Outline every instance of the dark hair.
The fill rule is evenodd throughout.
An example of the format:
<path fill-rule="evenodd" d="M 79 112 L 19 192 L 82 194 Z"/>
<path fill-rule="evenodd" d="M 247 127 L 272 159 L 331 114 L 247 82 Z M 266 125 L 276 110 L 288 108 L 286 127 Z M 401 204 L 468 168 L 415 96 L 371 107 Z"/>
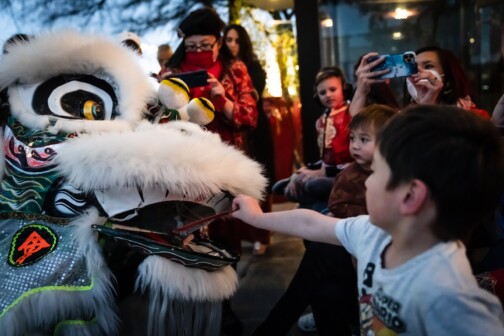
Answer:
<path fill-rule="evenodd" d="M 315 77 L 314 86 L 315 90 L 318 85 L 322 82 L 331 77 L 337 77 L 341 79 L 343 85 L 346 81 L 346 80 L 342 70 L 338 67 L 334 66 L 328 66 L 320 69 L 318 73 L 317 73 Z"/>
<path fill-rule="evenodd" d="M 195 35 L 214 35 L 217 39 L 221 37 L 221 33 L 225 26 L 225 24 L 213 8 L 205 7 L 191 12 L 182 20 L 177 29 L 180 36 L 184 38 Z"/>
<path fill-rule="evenodd" d="M 427 46 L 418 49 L 414 52 L 418 55 L 425 52 L 435 52 L 437 55 L 444 73 L 444 77 L 443 80 L 444 86 L 440 94 L 439 94 L 437 103 L 443 104 L 454 105 L 456 104 L 459 98 L 465 97 L 470 94 L 470 88 L 469 81 L 466 76 L 462 66 L 459 60 L 451 51 L 435 46 Z M 405 89 L 404 100 L 404 104 L 406 105 L 410 103 L 411 97 Z"/>
<path fill-rule="evenodd" d="M 184 61 L 185 57 L 185 48 L 183 40 L 178 46 L 170 59 L 166 62 L 165 66 L 168 68 L 176 68 Z"/>
<path fill-rule="evenodd" d="M 320 105 L 322 105 L 318 96 L 317 87 L 320 83 L 332 77 L 338 77 L 341 81 L 343 92 L 343 96 L 345 100 L 349 100 L 351 95 L 352 87 L 347 83 L 344 75 L 342 70 L 338 67 L 334 66 L 328 66 L 320 69 L 315 78 L 313 89 L 313 99 Z"/>
<path fill-rule="evenodd" d="M 419 179 L 429 187 L 430 196 L 435 204 L 437 217 L 432 227 L 434 234 L 443 240 L 468 238 L 474 228 L 481 224 L 495 211 L 499 199 L 504 189 L 504 155 L 499 133 L 492 123 L 479 117 L 473 113 L 456 107 L 444 105 L 415 105 L 397 114 L 380 132 L 378 138 L 379 151 L 391 169 L 391 176 L 387 186 L 389 190 L 413 179 Z"/>
<path fill-rule="evenodd" d="M 230 24 L 225 28 L 223 33 L 224 41 L 221 47 L 221 54 L 224 58 L 228 59 L 232 59 L 233 57 L 225 41 L 227 35 L 230 30 L 234 30 L 237 32 L 238 36 L 239 51 L 238 58 L 242 61 L 248 66 L 251 62 L 257 58 L 253 51 L 253 46 L 249 34 L 243 26 L 236 24 Z"/>
<path fill-rule="evenodd" d="M 368 106 L 361 109 L 351 120 L 349 124 L 349 129 L 354 130 L 360 127 L 366 129 L 373 127 L 376 135 L 379 131 L 386 123 L 391 118 L 397 113 L 397 110 L 390 107 L 386 105 L 378 104 L 373 104 Z"/>
<path fill-rule="evenodd" d="M 3 46 L 3 54 L 7 54 L 8 52 L 8 48 L 13 45 L 17 44 L 21 42 L 27 42 L 30 40 L 30 36 L 26 34 L 19 33 L 13 35 L 6 40 Z"/>
<path fill-rule="evenodd" d="M 177 29 L 178 35 L 184 39 L 187 37 L 195 35 L 214 35 L 218 40 L 221 36 L 221 32 L 224 28 L 225 24 L 214 9 L 206 7 L 204 8 L 198 9 L 192 12 L 185 18 L 181 22 Z M 184 42 L 182 41 L 178 46 L 174 53 L 168 62 L 167 67 L 170 68 L 177 68 L 184 60 L 186 55 Z"/>

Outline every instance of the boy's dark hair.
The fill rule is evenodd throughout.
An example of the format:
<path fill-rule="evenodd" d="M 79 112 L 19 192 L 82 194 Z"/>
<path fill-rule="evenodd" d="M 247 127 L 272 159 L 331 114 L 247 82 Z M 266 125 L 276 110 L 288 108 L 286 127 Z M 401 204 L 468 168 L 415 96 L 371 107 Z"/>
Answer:
<path fill-rule="evenodd" d="M 435 203 L 437 216 L 432 228 L 435 235 L 442 240 L 459 239 L 467 239 L 471 232 L 494 212 L 504 189 L 504 155 L 499 133 L 490 121 L 485 120 L 470 112 L 459 108 L 445 105 L 419 105 L 407 109 L 396 115 L 380 132 L 378 138 L 379 151 L 391 169 L 391 176 L 386 189 L 393 189 L 402 183 L 417 179 L 423 181 L 429 189 L 431 198 Z"/>
<path fill-rule="evenodd" d="M 386 105 L 376 104 L 372 104 L 360 110 L 351 120 L 349 124 L 349 129 L 354 130 L 360 127 L 364 129 L 368 129 L 369 127 L 373 127 L 376 134 L 385 124 L 385 123 L 397 113 L 397 110 L 393 109 L 393 108 Z"/>
<path fill-rule="evenodd" d="M 346 79 L 343 72 L 339 67 L 333 66 L 328 66 L 321 68 L 317 74 L 316 75 L 314 83 L 314 89 L 316 94 L 316 87 L 322 82 L 328 79 L 328 78 L 335 77 L 340 78 L 342 83 L 342 86 L 346 83 Z"/>

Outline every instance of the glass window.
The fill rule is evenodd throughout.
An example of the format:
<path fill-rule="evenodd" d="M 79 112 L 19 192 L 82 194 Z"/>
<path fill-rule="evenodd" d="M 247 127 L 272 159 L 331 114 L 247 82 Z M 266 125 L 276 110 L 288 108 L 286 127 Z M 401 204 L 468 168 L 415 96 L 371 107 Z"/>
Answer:
<path fill-rule="evenodd" d="M 502 52 L 504 35 L 504 5 L 502 1 L 488 0 L 457 1 L 453 0 L 440 1 L 436 0 L 424 1 L 415 0 L 409 1 L 366 0 L 333 4 L 328 1 L 319 7 L 321 27 L 322 66 L 337 65 L 343 68 L 350 82 L 353 82 L 354 65 L 361 55 L 371 51 L 381 53 L 399 53 L 415 50 L 426 45 L 435 45 L 451 50 L 460 60 L 471 83 L 472 92 L 471 97 L 477 106 L 491 112 L 496 103 L 504 91 L 504 65 Z M 391 84 L 399 102 L 402 102 L 403 79 L 392 79 Z"/>

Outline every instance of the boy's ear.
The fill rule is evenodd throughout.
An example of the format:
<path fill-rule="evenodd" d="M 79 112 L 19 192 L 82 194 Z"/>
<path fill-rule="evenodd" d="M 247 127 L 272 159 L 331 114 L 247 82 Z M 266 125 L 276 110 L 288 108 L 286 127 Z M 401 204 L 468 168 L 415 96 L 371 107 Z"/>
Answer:
<path fill-rule="evenodd" d="M 404 185 L 404 193 L 403 198 L 401 204 L 401 213 L 404 215 L 411 215 L 416 214 L 423 209 L 428 202 L 430 195 L 429 190 L 425 183 L 417 179 L 412 179 L 408 184 Z"/>

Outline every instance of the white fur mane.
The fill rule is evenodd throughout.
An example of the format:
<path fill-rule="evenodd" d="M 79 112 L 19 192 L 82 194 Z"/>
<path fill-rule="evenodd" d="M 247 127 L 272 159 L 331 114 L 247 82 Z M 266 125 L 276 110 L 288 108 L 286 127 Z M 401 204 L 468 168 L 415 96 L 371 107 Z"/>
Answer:
<path fill-rule="evenodd" d="M 74 186 L 87 191 L 112 188 L 137 186 L 146 187 L 162 186 L 170 190 L 184 193 L 191 197 L 216 193 L 224 189 L 234 194 L 246 194 L 260 199 L 267 180 L 261 175 L 262 167 L 238 150 L 221 142 L 218 135 L 204 130 L 191 122 L 177 121 L 162 125 L 154 125 L 144 122 L 134 132 L 111 132 L 99 134 L 83 134 L 67 141 L 62 145 L 55 160 L 61 173 Z"/>

